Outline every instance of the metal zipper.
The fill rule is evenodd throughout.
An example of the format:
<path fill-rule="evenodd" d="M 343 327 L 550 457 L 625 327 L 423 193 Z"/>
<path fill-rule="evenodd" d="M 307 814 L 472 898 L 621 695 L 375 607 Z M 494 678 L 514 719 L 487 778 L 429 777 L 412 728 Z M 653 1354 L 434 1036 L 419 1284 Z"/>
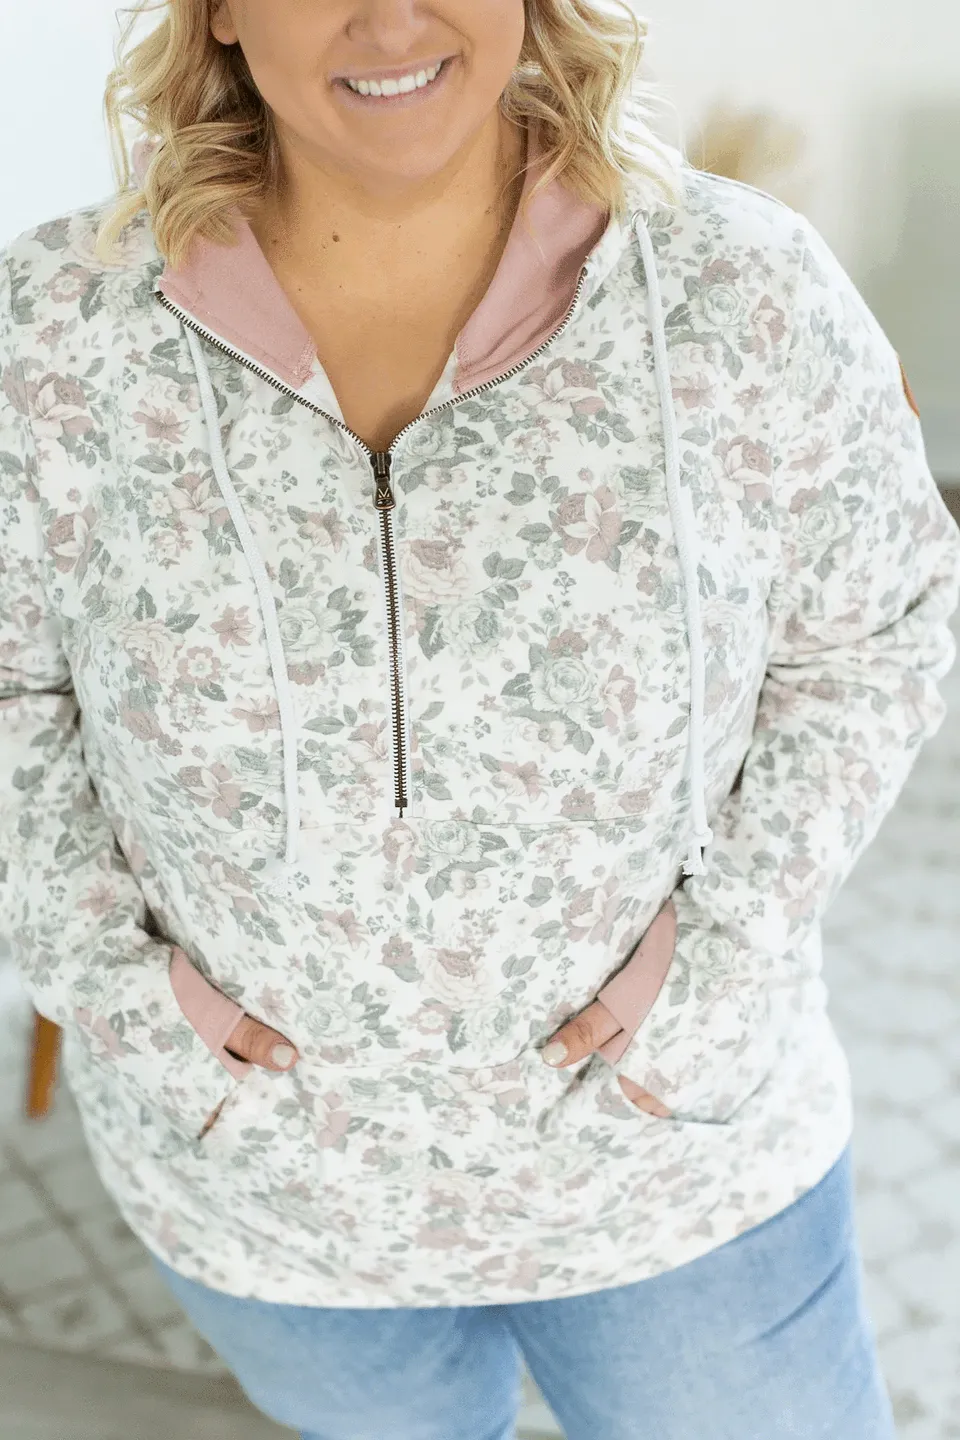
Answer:
<path fill-rule="evenodd" d="M 401 662 L 402 632 L 402 607 L 392 520 L 395 501 L 391 477 L 393 454 L 399 440 L 416 425 L 445 409 L 484 393 L 518 374 L 540 356 L 567 328 L 577 308 L 588 272 L 586 264 L 581 271 L 574 296 L 563 320 L 556 330 L 522 361 L 501 375 L 424 412 L 400 431 L 388 451 L 376 452 L 343 421 L 329 413 L 251 359 L 227 344 L 173 302 L 158 289 L 153 292 L 163 306 L 224 353 L 274 387 L 339 427 L 357 443 L 371 462 L 374 478 L 374 507 L 380 518 L 380 535 L 386 591 L 391 702 L 391 725 L 395 748 L 394 801 L 400 819 L 409 804 L 405 708 L 405 676 Z"/>

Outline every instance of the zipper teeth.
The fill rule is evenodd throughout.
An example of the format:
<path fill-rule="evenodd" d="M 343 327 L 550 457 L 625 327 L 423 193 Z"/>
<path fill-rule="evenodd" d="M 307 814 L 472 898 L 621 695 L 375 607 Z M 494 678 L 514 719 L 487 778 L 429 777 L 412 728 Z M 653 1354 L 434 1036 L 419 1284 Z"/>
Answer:
<path fill-rule="evenodd" d="M 387 483 L 390 488 L 391 507 L 381 510 L 381 540 L 386 584 L 389 633 L 390 681 L 393 704 L 394 753 L 396 766 L 395 805 L 401 818 L 409 803 L 407 793 L 407 760 L 405 748 L 405 679 L 400 661 L 401 650 L 399 586 L 392 532 L 392 479 L 389 466 L 398 441 L 420 422 L 452 406 L 486 392 L 524 370 L 568 327 L 580 299 L 588 272 L 585 265 L 581 270 L 573 299 L 559 327 L 528 356 L 503 374 L 424 412 L 396 434 L 389 450 L 377 453 L 343 421 L 334 416 L 243 354 L 225 343 L 171 301 L 157 288 L 154 293 L 163 306 L 210 343 L 274 387 L 338 426 L 354 439 L 374 465 L 374 494 L 378 483 L 376 460 L 379 453 L 387 457 Z"/>
<path fill-rule="evenodd" d="M 161 304 L 220 350 L 279 390 L 326 418 L 350 435 L 371 459 L 376 452 L 343 421 L 334 416 L 240 352 L 229 346 L 179 307 L 159 290 L 154 291 Z M 426 411 L 398 432 L 386 454 L 392 454 L 399 440 L 420 422 L 456 404 L 463 402 L 499 385 L 519 373 L 539 357 L 547 347 L 565 331 L 572 318 L 580 298 L 587 275 L 587 268 L 583 267 L 572 302 L 560 326 L 527 357 L 503 374 Z"/>
<path fill-rule="evenodd" d="M 403 670 L 400 661 L 401 643 L 398 607 L 396 603 L 399 588 L 391 530 L 391 512 L 385 509 L 381 514 L 381 534 L 385 576 L 387 584 L 390 662 L 391 672 L 390 677 L 394 716 L 394 751 L 396 762 L 395 805 L 401 817 L 408 804 L 406 767 L 404 710 L 405 702 Z"/>

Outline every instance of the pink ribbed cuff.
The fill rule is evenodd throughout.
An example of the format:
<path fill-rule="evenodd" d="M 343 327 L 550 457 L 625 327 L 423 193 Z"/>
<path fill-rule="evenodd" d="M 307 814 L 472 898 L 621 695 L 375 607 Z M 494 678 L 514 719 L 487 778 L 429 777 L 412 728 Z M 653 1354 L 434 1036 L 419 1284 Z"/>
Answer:
<path fill-rule="evenodd" d="M 631 958 L 598 994 L 597 999 L 602 1002 L 621 1026 L 621 1032 L 603 1045 L 596 1052 L 613 1064 L 621 1059 L 659 994 L 672 961 L 675 948 L 677 927 L 676 910 L 669 898 L 646 932 Z"/>
<path fill-rule="evenodd" d="M 250 1063 L 238 1059 L 227 1053 L 224 1046 L 244 1013 L 243 1008 L 210 983 L 192 963 L 180 946 L 174 946 L 169 972 L 170 982 L 181 1011 L 207 1047 L 236 1079 L 242 1079 L 252 1067 Z"/>

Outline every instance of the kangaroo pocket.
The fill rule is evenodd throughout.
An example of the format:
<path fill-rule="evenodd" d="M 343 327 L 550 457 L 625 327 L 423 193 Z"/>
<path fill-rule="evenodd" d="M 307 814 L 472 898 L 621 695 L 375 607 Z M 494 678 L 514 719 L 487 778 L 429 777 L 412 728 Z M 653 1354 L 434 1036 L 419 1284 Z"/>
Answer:
<path fill-rule="evenodd" d="M 233 1082 L 215 1122 L 202 1138 L 169 1151 L 165 1161 L 182 1180 L 203 1189 L 216 1177 L 218 1192 L 236 1186 L 245 1203 L 252 1202 L 320 1227 L 347 1212 L 363 1223 L 422 1208 L 425 1216 L 460 1209 L 489 1228 L 526 1223 L 544 1207 L 542 1191 L 556 1191 L 556 1199 L 545 1207 L 552 1213 L 561 1205 L 565 1180 L 562 1159 L 554 1147 L 541 1152 L 537 1141 L 569 1079 L 542 1064 L 538 1052 L 529 1048 L 510 1062 L 481 1069 L 465 1069 L 401 1058 L 387 1066 L 325 1066 L 301 1060 L 291 1073 L 275 1074 L 254 1068 L 240 1082 Z"/>
<path fill-rule="evenodd" d="M 404 1058 L 391 1067 L 326 1067 L 302 1063 L 283 1077 L 256 1070 L 231 1093 L 211 1131 L 189 1153 L 172 1162 L 179 1168 L 216 1167 L 226 1185 L 238 1184 L 244 1198 L 321 1228 L 348 1213 L 359 1224 L 391 1224 L 442 1246 L 444 1234 L 488 1235 L 532 1228 L 574 1229 L 637 1201 L 663 1175 L 673 1174 L 693 1146 L 730 1144 L 735 1125 L 659 1120 L 634 1108 L 620 1095 L 615 1073 L 598 1058 L 571 1074 L 545 1067 L 536 1048 L 528 1047 L 510 1062 L 480 1069 L 462 1069 Z"/>

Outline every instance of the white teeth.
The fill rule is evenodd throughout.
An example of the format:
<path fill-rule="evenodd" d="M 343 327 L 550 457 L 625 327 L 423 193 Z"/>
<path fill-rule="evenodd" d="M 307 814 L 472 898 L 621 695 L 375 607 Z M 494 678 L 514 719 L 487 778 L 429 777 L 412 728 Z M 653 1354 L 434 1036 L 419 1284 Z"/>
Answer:
<path fill-rule="evenodd" d="M 442 68 L 443 64 L 402 77 L 398 80 L 368 80 L 355 81 L 347 79 L 345 83 L 355 92 L 365 96 L 388 97 L 411 92 L 416 89 L 423 88 L 434 81 Z"/>

